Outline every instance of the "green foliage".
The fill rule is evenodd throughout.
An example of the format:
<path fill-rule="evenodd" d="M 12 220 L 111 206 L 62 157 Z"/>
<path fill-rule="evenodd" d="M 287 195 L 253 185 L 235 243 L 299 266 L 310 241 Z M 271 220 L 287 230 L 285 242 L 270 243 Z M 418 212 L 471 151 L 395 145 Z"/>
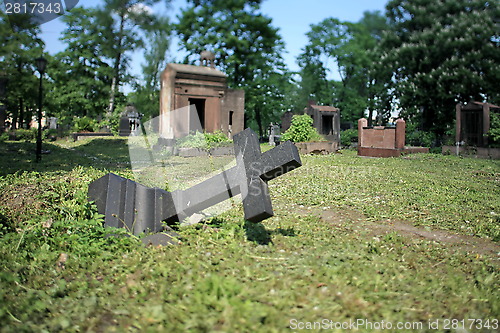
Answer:
<path fill-rule="evenodd" d="M 55 138 L 56 140 L 58 134 L 58 130 L 56 129 L 44 129 L 42 132 L 42 140 L 46 140 L 55 141 Z"/>
<path fill-rule="evenodd" d="M 416 124 L 410 123 L 406 123 L 406 135 L 405 139 L 406 145 L 411 146 L 434 147 L 436 144 L 436 134 L 432 132 L 426 131 L 421 130 Z"/>
<path fill-rule="evenodd" d="M 44 43 L 39 36 L 41 32 L 40 27 L 36 26 L 26 15 L 20 14 L 15 14 L 7 15 L 1 10 L 0 17 L 0 35 L 5 37 L 0 40 L 0 52 L 1 56 L 0 67 L 0 73 L 8 79 L 6 101 L 3 101 L 6 105 L 7 116 L 12 119 L 14 128 L 24 128 L 31 122 L 32 112 L 38 104 L 38 77 L 34 74 L 36 71 L 34 60 L 42 55 L 47 56 L 43 51 L 44 47 Z"/>
<path fill-rule="evenodd" d="M 498 23 L 499 3 L 494 1 L 480 0 L 435 1 L 431 0 L 392 0 L 387 5 L 387 15 L 393 27 L 384 37 L 381 43 L 385 54 L 380 58 L 385 67 L 394 68 L 394 92 L 404 112 L 405 119 L 421 121 L 423 130 L 430 131 L 442 136 L 455 117 L 455 106 L 458 101 L 463 103 L 473 100 L 494 102 L 499 100 L 498 83 L 500 79 L 500 58 L 498 34 Z"/>
<path fill-rule="evenodd" d="M 34 141 L 36 138 L 37 134 L 37 130 L 36 128 L 33 128 L 29 129 L 18 129 L 14 131 L 14 136 L 17 141 Z"/>
<path fill-rule="evenodd" d="M 285 141 L 289 140 L 293 142 L 301 142 L 320 141 L 324 141 L 324 139 L 317 131 L 312 125 L 313 121 L 311 117 L 305 114 L 303 115 L 293 115 L 290 128 L 283 134 L 281 140 Z"/>
<path fill-rule="evenodd" d="M 193 148 L 208 149 L 213 148 L 224 145 L 231 144 L 232 141 L 228 139 L 226 135 L 221 131 L 216 131 L 212 133 L 207 132 L 203 133 L 197 131 L 196 132 L 178 140 L 177 146 L 181 148 Z"/>
<path fill-rule="evenodd" d="M 342 146 L 348 147 L 349 146 L 353 143 L 358 141 L 358 130 L 356 129 L 349 129 L 341 131 L 340 136 L 340 138 Z"/>
<path fill-rule="evenodd" d="M 490 116 L 490 129 L 488 133 L 489 137 L 490 141 L 491 140 L 490 144 L 493 148 L 494 147 L 500 148 L 500 113 L 496 112 L 492 112 Z"/>
<path fill-rule="evenodd" d="M 374 111 L 386 118 L 390 115 L 389 97 L 385 95 L 392 73 L 389 67 L 383 67 L 378 64 L 380 57 L 380 51 L 377 45 L 383 33 L 388 27 L 385 17 L 380 12 L 365 12 L 363 17 L 358 23 L 344 22 L 334 18 L 328 18 L 316 24 L 311 25 L 311 30 L 307 33 L 308 41 L 303 53 L 298 58 L 301 69 L 301 78 L 299 98 L 300 107 L 305 107 L 308 100 L 312 99 L 323 104 L 335 105 L 341 109 L 344 121 L 353 122 L 364 116 L 363 112 L 368 109 L 370 120 Z M 333 69 L 337 70 L 341 81 L 327 81 L 327 71 L 333 72 Z M 326 64 L 335 64 L 333 68 L 328 68 Z M 374 97 L 378 92 L 379 98 Z"/>
<path fill-rule="evenodd" d="M 80 118 L 76 118 L 75 117 L 73 130 L 76 132 L 93 132 L 97 130 L 98 124 L 96 120 L 89 117 L 82 117 Z"/>
<path fill-rule="evenodd" d="M 180 35 L 181 47 L 187 52 L 186 63 L 194 63 L 198 61 L 200 52 L 208 47 L 216 56 L 216 65 L 228 75 L 228 84 L 232 89 L 245 89 L 245 125 L 257 131 L 262 136 L 267 125 L 271 122 L 276 122 L 280 114 L 289 107 L 285 94 L 290 84 L 290 78 L 282 57 L 284 46 L 277 28 L 273 26 L 271 18 L 262 14 L 260 10 L 261 0 L 233 0 L 229 1 L 211 0 L 205 1 L 189 0 L 187 9 L 182 10 L 176 29 Z"/>
<path fill-rule="evenodd" d="M 0 134 L 0 143 L 7 141 L 9 138 L 9 137 L 8 133 L 4 132 L 5 133 Z"/>
<path fill-rule="evenodd" d="M 221 131 L 219 130 L 212 133 L 204 133 L 205 139 L 209 147 L 214 147 L 219 146 L 225 144 L 230 144 L 233 142 Z"/>

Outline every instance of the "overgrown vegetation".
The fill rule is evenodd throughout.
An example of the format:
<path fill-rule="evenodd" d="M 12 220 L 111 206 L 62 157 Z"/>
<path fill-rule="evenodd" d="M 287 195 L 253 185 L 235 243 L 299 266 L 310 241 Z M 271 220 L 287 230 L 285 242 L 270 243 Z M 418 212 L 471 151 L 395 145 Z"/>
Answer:
<path fill-rule="evenodd" d="M 293 321 L 312 322 L 326 318 L 338 322 L 360 319 L 390 322 L 420 322 L 427 326 L 429 320 L 447 318 L 493 320 L 500 314 L 498 244 L 500 239 L 499 162 L 428 154 L 388 159 L 360 159 L 352 151 L 326 156 L 302 156 L 303 166 L 269 183 L 275 216 L 259 224 L 245 222 L 241 205 L 205 223 L 178 228 L 184 240 L 181 245 L 162 248 L 143 248 L 136 237 L 104 237 L 110 231 L 102 228 L 102 218 L 85 198 L 88 183 L 110 171 L 131 178 L 125 139 L 50 143 L 52 154 L 43 156 L 41 164 L 33 164 L 34 143 L 8 142 L 0 144 L 0 312 L 1 332 L 66 331 L 94 331 L 289 332 Z M 199 167 L 211 164 L 197 158 L 183 159 L 177 157 L 172 164 L 184 178 L 199 177 Z M 447 237 L 440 239 L 425 237 L 425 233 L 435 234 L 445 229 Z M 407 228 L 418 226 L 419 234 L 393 227 L 399 223 Z"/>
<path fill-rule="evenodd" d="M 322 141 L 326 141 L 317 131 L 313 126 L 313 121 L 311 117 L 305 114 L 303 115 L 295 115 L 292 117 L 291 124 L 290 128 L 282 135 L 281 140 L 285 141 L 289 140 L 293 142 L 301 142 Z"/>
<path fill-rule="evenodd" d="M 221 131 L 216 131 L 212 133 L 204 132 L 206 133 L 196 132 L 178 140 L 177 146 L 181 148 L 193 148 L 208 149 L 226 145 L 232 144 L 232 141 Z"/>
<path fill-rule="evenodd" d="M 491 115 L 490 124 L 489 139 L 491 140 L 490 145 L 492 147 L 500 148 L 500 112 L 492 112 Z"/>
<path fill-rule="evenodd" d="M 356 129 L 349 129 L 341 131 L 340 135 L 341 145 L 345 147 L 349 147 L 350 146 L 354 143 L 358 141 L 358 130 Z"/>

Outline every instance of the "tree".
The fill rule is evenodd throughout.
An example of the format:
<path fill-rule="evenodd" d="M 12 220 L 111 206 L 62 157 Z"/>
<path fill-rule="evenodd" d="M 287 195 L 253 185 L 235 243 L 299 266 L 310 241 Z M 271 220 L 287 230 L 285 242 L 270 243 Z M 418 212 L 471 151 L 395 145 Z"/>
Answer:
<path fill-rule="evenodd" d="M 10 83 L 8 87 L 7 104 L 7 111 L 13 118 L 12 128 L 20 127 L 18 128 L 28 127 L 33 115 L 33 110 L 37 108 L 38 85 L 38 81 L 35 75 L 35 59 L 43 55 L 44 42 L 37 36 L 40 34 L 40 29 L 32 23 L 28 15 L 10 15 L 7 18 L 4 13 L 0 13 L 0 32 L 3 37 L 0 43 L 0 54 L 1 66 L 0 71 L 6 74 Z"/>
<path fill-rule="evenodd" d="M 394 29 L 385 36 L 382 43 L 385 53 L 382 58 L 384 66 L 392 66 L 394 70 L 395 92 L 405 116 L 415 122 L 419 122 L 424 130 L 435 132 L 438 136 L 442 136 L 454 118 L 454 107 L 457 102 L 466 102 L 472 99 L 481 101 L 488 100 L 494 103 L 499 103 L 498 83 L 500 79 L 500 36 L 498 28 L 499 5 L 496 1 L 475 0 L 435 1 L 431 0 L 391 0 L 387 6 L 387 15 Z"/>
<path fill-rule="evenodd" d="M 136 84 L 135 88 L 135 92 L 129 95 L 129 101 L 135 105 L 139 111 L 145 115 L 145 119 L 149 119 L 159 115 L 159 95 L 160 83 L 159 79 L 162 71 L 165 68 L 167 60 L 167 54 L 170 44 L 170 38 L 172 31 L 172 25 L 167 17 L 158 17 L 147 29 L 145 32 L 146 45 L 144 53 L 145 64 L 142 65 L 142 82 Z"/>
<path fill-rule="evenodd" d="M 126 72 L 129 60 L 128 53 L 139 47 L 143 47 L 143 40 L 141 36 L 141 31 L 155 20 L 149 7 L 161 0 L 105 0 L 105 4 L 98 14 L 98 18 L 106 28 L 103 33 L 106 43 L 104 44 L 107 55 L 112 61 L 112 66 L 113 70 L 111 78 L 109 104 L 107 112 L 108 119 L 112 115 L 115 109 L 115 101 L 120 84 L 126 77 Z M 169 0 L 164 1 L 169 4 Z"/>
<path fill-rule="evenodd" d="M 284 52 L 284 47 L 277 28 L 272 27 L 272 20 L 259 12 L 261 0 L 188 0 L 190 7 L 182 11 L 176 28 L 180 36 L 182 48 L 188 52 L 185 63 L 193 63 L 200 52 L 207 49 L 213 51 L 217 56 L 216 65 L 228 75 L 228 83 L 231 88 L 242 88 L 246 90 L 246 103 L 245 121 L 247 125 L 258 127 L 260 135 L 264 134 L 265 122 L 271 119 L 277 120 L 275 114 L 277 110 L 271 109 L 273 97 L 277 97 L 283 102 L 283 92 L 288 84 L 287 70 L 280 55 Z M 267 82 L 269 78 L 279 77 L 283 75 L 282 80 L 276 79 L 272 84 Z"/>
<path fill-rule="evenodd" d="M 97 9 L 74 8 L 71 12 L 62 17 L 67 26 L 62 35 L 61 40 L 67 44 L 66 49 L 55 55 L 54 60 L 48 68 L 48 74 L 53 80 L 53 87 L 47 93 L 47 98 L 55 115 L 61 119 L 86 116 L 97 118 L 103 116 L 106 109 L 109 96 L 109 87 L 111 83 L 112 67 L 108 64 L 104 47 L 103 32 L 106 28 L 98 21 Z"/>
<path fill-rule="evenodd" d="M 364 16 L 358 23 L 342 22 L 334 18 L 328 18 L 316 25 L 311 25 L 311 31 L 307 33 L 309 41 L 299 59 L 301 67 L 303 96 L 314 96 L 319 103 L 326 104 L 334 104 L 342 110 L 343 120 L 353 122 L 364 115 L 368 108 L 371 117 L 374 109 L 378 109 L 381 105 L 375 102 L 374 92 L 382 80 L 381 71 L 377 70 L 374 65 L 378 56 L 376 46 L 382 32 L 386 27 L 386 21 L 379 12 L 365 12 Z M 332 72 L 333 68 L 337 70 L 340 81 L 334 81 L 328 82 L 326 78 L 327 71 Z M 380 109 L 378 113 L 383 113 Z"/>
<path fill-rule="evenodd" d="M 329 104 L 333 103 L 333 85 L 327 78 L 327 70 L 321 58 L 321 51 L 311 45 L 307 45 L 304 50 L 304 51 L 298 58 L 298 63 L 301 69 L 299 73 L 301 79 L 299 85 L 299 91 L 295 102 L 294 113 L 302 113 L 310 100 L 313 100 L 319 104 L 329 105 Z"/>

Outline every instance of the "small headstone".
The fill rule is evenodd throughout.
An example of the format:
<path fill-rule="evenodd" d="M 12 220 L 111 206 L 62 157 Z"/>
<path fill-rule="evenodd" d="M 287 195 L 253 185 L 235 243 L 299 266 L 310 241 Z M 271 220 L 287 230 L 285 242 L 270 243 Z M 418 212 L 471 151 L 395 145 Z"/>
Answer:
<path fill-rule="evenodd" d="M 58 118 L 54 117 L 48 117 L 47 120 L 47 127 L 50 129 L 57 129 L 57 122 Z"/>

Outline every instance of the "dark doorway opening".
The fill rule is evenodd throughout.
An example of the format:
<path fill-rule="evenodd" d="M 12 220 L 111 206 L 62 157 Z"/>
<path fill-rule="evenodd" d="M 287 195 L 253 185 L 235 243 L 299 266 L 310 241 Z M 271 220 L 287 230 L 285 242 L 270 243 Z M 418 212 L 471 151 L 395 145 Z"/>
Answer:
<path fill-rule="evenodd" d="M 333 115 L 324 115 L 321 117 L 322 121 L 321 127 L 322 131 L 321 135 L 322 134 L 325 135 L 329 135 L 333 134 Z"/>
<path fill-rule="evenodd" d="M 483 143 L 483 134 L 482 136 L 483 125 L 482 112 L 474 111 L 462 111 L 462 138 L 468 145 L 477 146 L 481 146 Z"/>
<path fill-rule="evenodd" d="M 234 111 L 229 111 L 229 124 L 227 125 L 231 126 L 233 125 L 233 121 Z"/>
<path fill-rule="evenodd" d="M 197 115 L 200 121 L 201 126 L 202 130 L 205 130 L 205 99 L 191 98 L 189 98 L 189 105 L 194 105 L 196 109 Z M 197 127 L 192 124 L 191 124 L 190 128 L 195 128 Z"/>

